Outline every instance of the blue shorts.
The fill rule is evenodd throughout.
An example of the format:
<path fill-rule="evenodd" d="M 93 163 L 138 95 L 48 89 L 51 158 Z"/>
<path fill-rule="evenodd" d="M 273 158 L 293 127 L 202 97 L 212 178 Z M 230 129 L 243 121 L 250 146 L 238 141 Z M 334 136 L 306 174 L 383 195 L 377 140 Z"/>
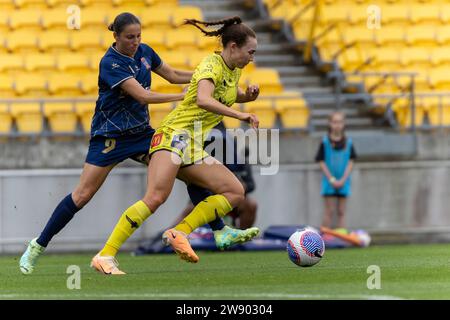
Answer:
<path fill-rule="evenodd" d="M 88 153 L 85 161 L 90 164 L 102 167 L 105 167 L 110 165 L 119 163 L 129 158 L 142 163 L 146 163 L 145 160 L 149 153 L 150 145 L 154 132 L 153 128 L 140 133 L 132 135 L 126 135 L 113 138 L 109 138 L 102 136 L 98 136 L 92 137 L 90 141 Z"/>

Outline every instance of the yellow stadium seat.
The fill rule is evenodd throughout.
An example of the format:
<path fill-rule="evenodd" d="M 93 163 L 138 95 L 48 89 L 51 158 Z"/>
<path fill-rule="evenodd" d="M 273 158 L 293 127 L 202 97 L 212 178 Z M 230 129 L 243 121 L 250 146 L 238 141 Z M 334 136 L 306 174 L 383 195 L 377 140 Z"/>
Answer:
<path fill-rule="evenodd" d="M 85 76 L 81 79 L 81 81 L 80 86 L 83 93 L 87 95 L 97 95 L 98 93 L 98 76 L 94 74 L 89 74 Z"/>
<path fill-rule="evenodd" d="M 112 31 L 106 29 L 102 32 L 100 34 L 102 50 L 104 51 L 108 50 L 115 41 L 115 39 Z M 142 41 L 142 42 L 146 43 L 143 41 Z"/>
<path fill-rule="evenodd" d="M 45 0 L 14 0 L 14 5 L 15 3 L 16 7 L 21 9 L 28 8 L 38 8 L 45 9 L 47 6 L 47 4 Z"/>
<path fill-rule="evenodd" d="M 133 13 L 134 15 L 138 16 L 148 7 L 142 2 L 144 1 L 135 0 L 137 1 L 127 1 L 123 2 L 119 7 L 115 5 L 112 7 L 107 8 L 108 12 L 108 22 L 109 24 L 113 22 L 116 16 L 120 14 L 120 13 L 127 12 Z"/>
<path fill-rule="evenodd" d="M 65 9 L 71 5 L 77 5 L 77 1 L 75 0 L 46 0 L 48 7 L 53 8 L 60 8 Z"/>
<path fill-rule="evenodd" d="M 54 55 L 50 54 L 29 54 L 25 56 L 25 69 L 28 71 L 55 71 L 56 67 L 56 60 Z"/>
<path fill-rule="evenodd" d="M 82 30 L 85 28 L 98 28 L 99 30 L 103 30 L 107 28 L 108 26 L 107 21 L 108 23 L 108 18 L 107 11 L 103 9 L 95 8 L 89 8 L 89 7 L 82 10 L 81 11 L 81 20 L 80 29 Z"/>
<path fill-rule="evenodd" d="M 324 9 L 322 13 L 321 21 L 328 23 L 349 22 L 350 20 L 349 14 L 349 10 L 348 6 L 342 5 L 336 5 L 334 6 L 330 6 L 324 7 Z"/>
<path fill-rule="evenodd" d="M 282 123 L 285 128 L 305 128 L 308 126 L 309 114 L 309 110 L 304 99 L 276 99 L 276 109 L 279 114 Z"/>
<path fill-rule="evenodd" d="M 92 118 L 94 114 L 95 108 L 95 101 L 91 101 L 93 102 L 77 102 L 75 106 L 76 112 L 80 119 L 82 126 L 84 132 L 89 133 L 91 129 Z"/>
<path fill-rule="evenodd" d="M 190 29 L 186 26 L 184 28 L 166 32 L 167 47 L 171 50 L 176 50 L 180 52 L 186 52 L 190 50 L 197 50 L 198 46 L 197 40 L 198 32 Z"/>
<path fill-rule="evenodd" d="M 407 128 L 411 127 L 413 122 L 412 120 L 413 114 L 411 108 L 409 99 L 405 98 L 400 98 L 395 100 L 392 106 L 392 110 L 393 110 L 399 124 L 403 128 Z M 424 108 L 420 106 L 416 106 L 414 114 L 414 126 L 422 126 L 424 118 L 425 112 Z"/>
<path fill-rule="evenodd" d="M 44 105 L 44 114 L 48 121 L 51 131 L 59 133 L 67 133 L 76 131 L 77 121 L 77 115 L 74 110 L 73 104 L 69 102 L 68 103 L 62 102 L 46 102 Z"/>
<path fill-rule="evenodd" d="M 6 48 L 11 52 L 29 52 L 36 51 L 37 44 L 37 40 L 36 35 L 32 32 L 25 30 L 17 30 L 19 31 L 14 31 L 7 34 L 6 39 Z"/>
<path fill-rule="evenodd" d="M 42 32 L 39 37 L 38 41 L 40 50 L 46 52 L 57 52 L 70 51 L 69 42 L 69 32 L 62 32 L 58 30 L 48 30 L 50 31 Z"/>
<path fill-rule="evenodd" d="M 377 65 L 378 65 L 378 69 L 389 71 L 391 67 L 396 67 L 400 65 L 400 53 L 398 49 L 390 47 L 383 47 L 378 49 L 373 51 L 373 52 L 375 56 Z"/>
<path fill-rule="evenodd" d="M 0 32 L 5 32 L 3 33 L 7 34 L 5 33 L 9 31 L 9 26 L 8 22 L 9 18 L 9 12 L 0 10 Z"/>
<path fill-rule="evenodd" d="M 148 108 L 150 116 L 150 123 L 153 128 L 157 129 L 160 125 L 165 116 L 173 109 L 173 103 L 169 102 L 170 103 L 153 104 L 149 105 Z"/>
<path fill-rule="evenodd" d="M 188 64 L 190 69 L 194 70 L 207 55 L 211 54 L 210 52 L 198 51 L 192 51 L 188 53 Z"/>
<path fill-rule="evenodd" d="M 11 113 L 10 113 L 8 105 L 5 103 L 0 103 L 0 134 L 2 134 L 9 133 L 11 129 L 13 120 Z"/>
<path fill-rule="evenodd" d="M 17 29 L 25 28 L 29 31 L 31 30 L 36 31 L 40 31 L 41 27 L 41 10 L 37 9 L 25 9 L 21 10 L 16 10 L 12 12 L 10 16 L 9 23 L 10 28 L 14 30 Z"/>
<path fill-rule="evenodd" d="M 151 0 L 146 0 L 148 1 L 142 0 L 112 0 L 112 4 L 117 7 L 122 7 L 126 5 L 127 6 L 131 5 L 138 8 L 139 7 L 144 7 L 148 5 L 153 5 L 155 1 Z"/>
<path fill-rule="evenodd" d="M 159 31 L 164 30 L 171 29 L 172 25 L 172 18 L 173 8 L 169 6 L 153 6 L 143 10 L 140 15 L 140 20 L 143 28 L 153 28 L 159 30 Z"/>
<path fill-rule="evenodd" d="M 179 1 L 177 0 L 146 0 L 147 4 L 149 1 L 152 5 L 159 6 L 175 7 L 176 7 L 179 5 Z"/>
<path fill-rule="evenodd" d="M 80 29 L 82 30 L 75 31 L 75 30 L 70 33 L 70 45 L 71 49 L 75 51 L 84 50 L 99 50 L 103 48 L 103 38 L 100 33 L 91 31 L 92 30 L 88 30 Z"/>
<path fill-rule="evenodd" d="M 57 29 L 63 31 L 67 31 L 67 23 L 69 18 L 69 14 L 67 13 L 65 9 L 59 8 L 57 9 L 47 10 L 42 16 L 42 26 L 46 29 Z"/>
<path fill-rule="evenodd" d="M 0 72 L 14 71 L 18 71 L 23 70 L 24 65 L 23 56 L 16 54 L 0 54 Z"/>
<path fill-rule="evenodd" d="M 10 107 L 11 113 L 15 120 L 17 127 L 18 131 L 22 133 L 32 133 L 37 134 L 43 131 L 43 120 L 40 103 L 14 102 L 16 103 L 11 103 Z"/>
<path fill-rule="evenodd" d="M 79 0 L 79 3 L 84 7 L 88 8 L 92 8 L 101 9 L 110 7 L 114 3 L 110 0 Z"/>
<path fill-rule="evenodd" d="M 14 79 L 9 76 L 4 75 L 0 73 L 0 98 L 14 98 L 16 95 L 16 93 L 13 86 L 14 84 Z"/>
<path fill-rule="evenodd" d="M 431 51 L 431 60 L 432 64 L 436 66 L 442 64 L 449 64 L 450 62 L 450 47 L 447 46 L 434 48 Z"/>
<path fill-rule="evenodd" d="M 49 92 L 53 95 L 78 96 L 82 94 L 80 87 L 80 78 L 81 77 L 69 74 L 56 73 L 51 75 L 48 82 L 48 88 Z"/>
<path fill-rule="evenodd" d="M 419 25 L 415 26 L 407 28 L 406 36 L 407 44 L 411 46 L 432 46 L 437 45 L 437 39 L 436 30 L 434 26 L 426 26 Z"/>
<path fill-rule="evenodd" d="M 11 11 L 15 9 L 15 5 L 13 1 L 9 0 L 0 0 L 0 10 L 4 10 Z"/>
<path fill-rule="evenodd" d="M 362 23 L 365 24 L 368 19 L 368 11 L 367 13 L 368 5 L 366 4 L 362 4 L 364 5 L 358 4 L 353 3 L 349 5 L 349 9 L 348 22 L 354 25 Z"/>
<path fill-rule="evenodd" d="M 429 71 L 429 78 L 430 84 L 432 88 L 442 90 L 449 91 L 450 89 L 450 68 L 435 68 Z"/>
<path fill-rule="evenodd" d="M 164 63 L 165 63 L 176 69 L 188 69 L 189 67 L 186 55 L 180 52 L 176 51 L 168 51 L 160 53 L 160 56 Z"/>
<path fill-rule="evenodd" d="M 386 25 L 388 23 L 403 23 L 407 24 L 410 19 L 410 7 L 402 4 L 395 4 L 389 5 L 385 4 L 381 6 L 380 5 L 381 11 L 381 23 L 382 25 Z M 384 28 L 380 29 L 384 30 Z"/>
<path fill-rule="evenodd" d="M 410 8 L 410 21 L 415 24 L 420 23 L 429 22 L 436 23 L 440 23 L 441 17 L 440 6 L 436 4 L 413 4 Z"/>
<path fill-rule="evenodd" d="M 266 100 L 261 99 L 248 103 L 244 104 L 244 111 L 247 112 L 256 114 L 260 122 L 259 125 L 260 128 L 273 128 L 275 124 L 276 118 L 276 113 L 271 100 Z"/>
<path fill-rule="evenodd" d="M 438 100 L 435 104 L 429 106 L 428 109 L 428 117 L 431 125 L 436 126 L 450 126 L 450 108 L 449 101 L 448 97 L 443 96 L 441 101 Z"/>
<path fill-rule="evenodd" d="M 277 94 L 283 92 L 283 87 L 280 80 L 278 72 L 274 69 L 264 68 L 258 68 L 251 72 L 248 76 L 247 85 L 254 84 L 258 84 L 260 88 L 260 94 L 264 95 L 267 94 Z"/>
<path fill-rule="evenodd" d="M 450 43 L 450 25 L 445 25 L 437 27 L 436 28 L 436 39 L 439 45 L 447 45 L 447 47 Z"/>
<path fill-rule="evenodd" d="M 441 3 L 440 14 L 441 12 L 440 19 L 441 17 L 441 22 L 446 25 L 450 22 L 450 4 L 448 1 L 445 3 Z"/>
<path fill-rule="evenodd" d="M 66 54 L 62 54 L 58 55 L 57 60 L 57 67 L 59 71 L 72 71 L 81 73 L 90 71 L 90 65 L 89 56 L 85 54 L 79 53 L 68 53 Z"/>
<path fill-rule="evenodd" d="M 158 75 L 154 73 L 152 73 L 151 86 L 151 91 L 153 91 L 163 93 L 181 93 L 183 89 L 181 85 L 176 84 L 172 84 Z"/>
<path fill-rule="evenodd" d="M 99 65 L 102 58 L 105 54 L 105 52 L 103 51 L 94 51 L 89 54 L 90 62 L 90 68 L 94 71 L 98 71 L 99 69 Z"/>
<path fill-rule="evenodd" d="M 341 46 L 344 44 L 343 33 L 340 29 L 336 28 L 332 28 L 332 29 L 327 31 L 322 37 L 318 39 L 317 43 L 319 46 L 326 45 L 337 45 Z"/>
<path fill-rule="evenodd" d="M 416 63 L 427 64 L 431 63 L 430 55 L 430 51 L 429 48 L 423 47 L 413 47 L 409 48 L 405 48 L 400 51 L 401 52 L 400 57 L 401 64 L 405 66 Z"/>
<path fill-rule="evenodd" d="M 237 119 L 230 117 L 225 116 L 223 119 L 223 122 L 226 128 L 232 129 L 241 127 L 241 121 Z M 235 110 L 241 111 L 241 108 L 239 104 L 235 103 L 231 108 Z"/>
<path fill-rule="evenodd" d="M 43 75 L 39 73 L 20 73 L 15 78 L 15 85 L 14 87 L 18 95 L 23 95 L 37 97 L 48 96 L 47 87 L 47 78 Z"/>
<path fill-rule="evenodd" d="M 406 41 L 406 37 L 405 28 L 402 26 L 385 26 L 379 30 L 375 30 L 375 37 L 377 45 L 385 47 L 386 45 L 393 46 L 404 46 Z"/>
<path fill-rule="evenodd" d="M 343 35 L 343 40 L 345 44 L 358 43 L 359 45 L 366 46 L 366 45 L 373 46 L 375 43 L 375 38 L 373 30 L 369 29 L 365 26 L 359 27 L 361 26 L 355 26 L 344 30 L 346 31 Z"/>
<path fill-rule="evenodd" d="M 164 32 L 150 28 L 145 28 L 147 29 L 142 29 L 141 34 L 142 42 L 147 44 L 151 47 L 159 54 L 159 53 L 167 50 L 166 40 L 166 36 Z"/>
<path fill-rule="evenodd" d="M 354 47 L 344 51 L 343 53 L 337 56 L 337 61 L 343 70 L 350 71 L 360 70 L 367 65 L 369 58 L 373 58 L 374 54 L 370 52 L 358 50 Z"/>
<path fill-rule="evenodd" d="M 185 19 L 195 19 L 200 21 L 204 21 L 202 12 L 200 8 L 195 6 L 189 6 L 185 5 L 187 6 L 179 6 L 174 8 L 174 11 L 172 17 L 172 24 L 175 28 L 183 24 Z"/>
<path fill-rule="evenodd" d="M 197 38 L 198 48 L 204 51 L 208 51 L 211 53 L 215 51 L 220 51 L 222 47 L 222 45 L 219 38 L 215 37 L 211 37 L 205 36 L 202 34 L 198 34 Z"/>

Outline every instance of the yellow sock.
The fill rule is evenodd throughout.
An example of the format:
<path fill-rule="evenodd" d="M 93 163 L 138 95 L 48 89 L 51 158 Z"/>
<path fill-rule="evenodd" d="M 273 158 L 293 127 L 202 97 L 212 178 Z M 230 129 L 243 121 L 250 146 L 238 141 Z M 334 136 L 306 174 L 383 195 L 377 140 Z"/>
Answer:
<path fill-rule="evenodd" d="M 138 201 L 127 209 L 122 215 L 119 220 L 104 247 L 100 252 L 100 256 L 115 256 L 122 245 L 133 233 L 152 213 L 145 203 L 142 201 Z"/>
<path fill-rule="evenodd" d="M 233 209 L 231 205 L 227 199 L 222 195 L 218 194 L 218 195 L 209 196 L 204 200 L 197 204 L 191 213 L 187 216 L 174 228 L 177 230 L 189 234 L 195 229 L 220 217 L 221 218 L 231 211 Z"/>

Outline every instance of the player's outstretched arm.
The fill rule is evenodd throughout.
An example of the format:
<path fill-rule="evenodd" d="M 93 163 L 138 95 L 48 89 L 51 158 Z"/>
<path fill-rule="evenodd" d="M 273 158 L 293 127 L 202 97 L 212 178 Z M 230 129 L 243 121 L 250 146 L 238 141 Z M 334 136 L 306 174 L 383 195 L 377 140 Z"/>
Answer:
<path fill-rule="evenodd" d="M 170 102 L 183 100 L 185 92 L 177 94 L 168 94 L 153 92 L 149 90 L 144 89 L 134 78 L 129 78 L 131 79 L 126 80 L 121 84 L 121 88 L 125 91 L 141 104 L 145 105 L 149 104 Z"/>
<path fill-rule="evenodd" d="M 189 83 L 192 77 L 193 73 L 192 71 L 188 71 L 176 69 L 173 68 L 169 65 L 163 62 L 160 67 L 152 71 L 154 72 L 162 77 L 169 82 L 173 84 L 185 84 Z"/>

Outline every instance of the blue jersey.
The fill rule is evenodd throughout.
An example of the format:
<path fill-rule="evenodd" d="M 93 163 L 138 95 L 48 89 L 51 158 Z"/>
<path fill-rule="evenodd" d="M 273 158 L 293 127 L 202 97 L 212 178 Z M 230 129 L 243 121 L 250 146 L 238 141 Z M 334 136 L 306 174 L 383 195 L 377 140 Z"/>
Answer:
<path fill-rule="evenodd" d="M 91 137 L 97 136 L 114 137 L 142 132 L 150 128 L 148 110 L 147 106 L 141 104 L 121 89 L 120 84 L 127 79 L 134 78 L 142 85 L 142 87 L 148 90 L 151 85 L 151 71 L 159 67 L 162 62 L 160 58 L 152 48 L 145 44 L 140 44 L 134 58 L 124 55 L 117 51 L 114 43 L 108 50 L 100 62 L 100 67 L 98 83 L 99 89 L 99 95 L 96 103 L 96 107 L 91 126 Z"/>
<path fill-rule="evenodd" d="M 324 161 L 328 168 L 330 172 L 335 178 L 339 180 L 344 176 L 345 170 L 348 164 L 351 159 L 352 149 L 352 141 L 349 137 L 346 142 L 345 148 L 341 150 L 337 150 L 333 148 L 328 135 L 324 136 L 322 141 L 324 146 Z M 349 176 L 342 187 L 338 189 L 334 189 L 334 188 L 328 180 L 324 173 L 323 175 L 322 180 L 322 195 L 336 195 L 349 196 L 351 193 L 351 176 Z"/>

